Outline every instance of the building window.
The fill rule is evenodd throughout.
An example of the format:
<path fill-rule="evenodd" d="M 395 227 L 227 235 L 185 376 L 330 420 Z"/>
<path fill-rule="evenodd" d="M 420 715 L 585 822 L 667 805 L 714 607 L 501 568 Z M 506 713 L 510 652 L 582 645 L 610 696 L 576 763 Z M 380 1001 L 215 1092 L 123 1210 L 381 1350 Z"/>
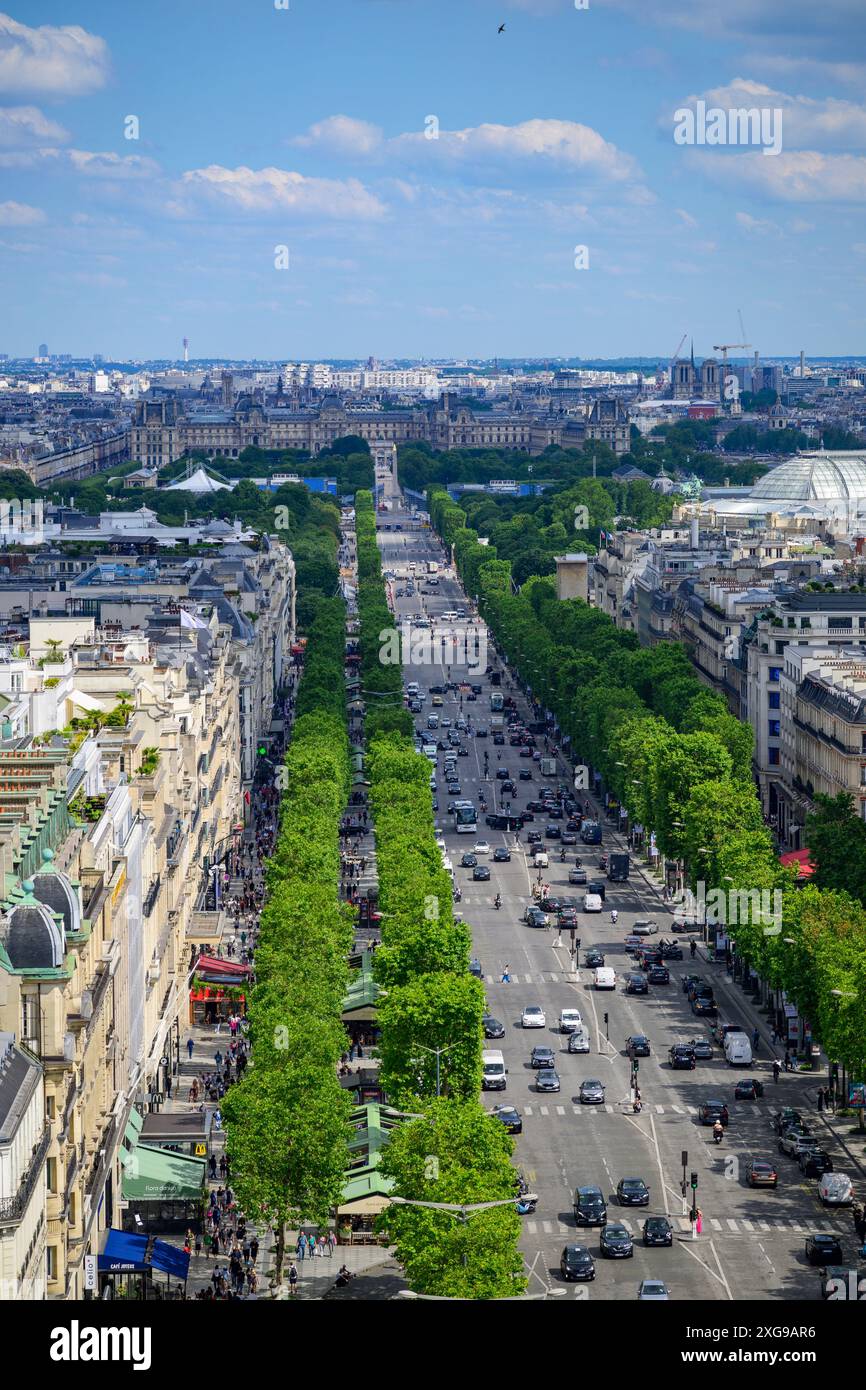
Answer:
<path fill-rule="evenodd" d="M 776 766 L 780 764 L 780 750 L 776 747 L 770 747 L 768 751 L 768 757 L 769 765 Z"/>
<path fill-rule="evenodd" d="M 771 709 L 780 709 L 780 692 L 768 692 L 768 707 Z"/>
<path fill-rule="evenodd" d="M 57 1162 L 56 1158 L 49 1158 L 46 1162 L 46 1182 L 48 1193 L 57 1193 Z"/>
<path fill-rule="evenodd" d="M 768 671 L 768 680 L 771 682 L 777 682 L 780 680 L 781 672 L 781 667 L 770 667 Z"/>
<path fill-rule="evenodd" d="M 46 1247 L 46 1267 L 47 1277 L 49 1281 L 53 1281 L 57 1279 L 58 1262 L 56 1246 L 51 1245 Z"/>

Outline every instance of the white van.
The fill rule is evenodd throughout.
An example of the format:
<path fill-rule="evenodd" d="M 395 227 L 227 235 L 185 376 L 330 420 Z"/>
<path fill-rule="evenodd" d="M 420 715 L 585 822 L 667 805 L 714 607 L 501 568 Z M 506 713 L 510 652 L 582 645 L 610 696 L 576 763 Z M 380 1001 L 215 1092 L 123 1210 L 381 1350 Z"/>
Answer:
<path fill-rule="evenodd" d="M 455 876 L 452 861 L 447 856 L 443 856 L 443 867 L 449 878 L 453 887 L 455 883 Z"/>
<path fill-rule="evenodd" d="M 566 1008 L 561 1010 L 559 1018 L 559 1031 L 562 1033 L 572 1033 L 581 1027 L 582 1023 L 582 1018 L 579 1010 L 575 1008 Z"/>
<path fill-rule="evenodd" d="M 497 1050 L 482 1051 L 482 1086 L 484 1090 L 497 1090 L 506 1088 L 507 1070 L 505 1066 L 502 1052 Z"/>
<path fill-rule="evenodd" d="M 595 969 L 594 982 L 594 987 L 598 990 L 612 990 L 616 988 L 616 978 L 615 969 L 608 967 L 599 967 Z"/>
<path fill-rule="evenodd" d="M 549 868 L 549 857 L 547 852 L 542 850 L 535 853 L 533 860 L 534 866 L 537 868 Z"/>
<path fill-rule="evenodd" d="M 727 1034 L 724 1045 L 725 1057 L 728 1064 L 750 1066 L 753 1060 L 750 1038 L 744 1033 L 732 1032 Z"/>
<path fill-rule="evenodd" d="M 458 616 L 456 610 L 450 610 L 442 613 L 440 616 L 440 621 L 452 622 L 456 621 Z"/>

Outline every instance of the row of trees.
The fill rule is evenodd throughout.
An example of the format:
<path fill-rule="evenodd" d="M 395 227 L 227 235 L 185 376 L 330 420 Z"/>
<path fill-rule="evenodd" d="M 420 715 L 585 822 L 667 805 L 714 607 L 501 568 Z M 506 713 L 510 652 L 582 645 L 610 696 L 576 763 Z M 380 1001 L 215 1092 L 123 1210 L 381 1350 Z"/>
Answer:
<path fill-rule="evenodd" d="M 396 1195 L 417 1201 L 469 1203 L 512 1199 L 514 1195 L 513 1144 L 500 1122 L 487 1115 L 480 1102 L 484 988 L 468 971 L 471 937 L 468 925 L 454 917 L 451 882 L 443 866 L 433 827 L 429 761 L 414 751 L 412 720 L 403 707 L 402 667 L 380 663 L 381 634 L 394 625 L 385 598 L 371 496 L 355 497 L 364 700 L 379 699 L 367 715 L 368 754 L 366 763 L 376 840 L 382 939 L 374 958 L 375 975 L 384 992 L 379 1003 L 381 1082 L 391 1102 L 414 1115 L 391 1133 L 381 1170 L 394 1181 Z M 519 1294 L 524 1285 L 517 1245 L 521 1224 L 512 1203 L 459 1222 L 453 1214 L 415 1205 L 390 1207 L 379 1220 L 394 1242 L 412 1288 L 425 1295 L 490 1298 Z"/>
<path fill-rule="evenodd" d="M 341 600 L 321 602 L 308 641 L 292 739 L 285 761 L 287 788 L 282 799 L 278 837 L 267 871 L 267 896 L 256 955 L 256 980 L 249 1006 L 253 1064 L 223 1103 L 233 1180 L 240 1205 L 254 1221 L 272 1225 L 276 1236 L 276 1280 L 282 1278 L 286 1229 L 308 1222 L 324 1225 L 340 1199 L 348 1155 L 350 1096 L 339 1084 L 338 1063 L 347 1043 L 341 1017 L 348 979 L 348 957 L 354 936 L 354 913 L 336 894 L 340 873 L 339 827 L 350 789 L 350 755 L 345 716 L 345 610 Z"/>
<path fill-rule="evenodd" d="M 700 684 L 681 644 L 669 642 L 641 650 L 634 634 L 620 631 L 605 615 L 578 601 L 559 602 L 549 579 L 530 579 L 515 596 L 506 564 L 465 527 L 465 515 L 441 489 L 429 493 L 432 524 L 453 547 L 459 571 L 479 596 L 481 610 L 507 657 L 542 704 L 553 712 L 577 762 L 598 769 L 609 791 L 648 832 L 654 831 L 660 851 L 671 859 L 682 859 L 693 889 L 702 881 L 707 892 L 722 890 L 729 905 L 727 927 L 740 953 L 773 988 L 783 989 L 815 1027 L 830 1055 L 861 1075 L 866 1053 L 866 993 L 862 988 L 866 957 L 866 920 L 862 907 L 846 890 L 843 866 L 837 856 L 819 886 L 804 892 L 793 887 L 792 874 L 780 865 L 752 780 L 752 729 L 730 715 L 723 699 Z M 849 849 L 861 831 L 849 833 Z"/>

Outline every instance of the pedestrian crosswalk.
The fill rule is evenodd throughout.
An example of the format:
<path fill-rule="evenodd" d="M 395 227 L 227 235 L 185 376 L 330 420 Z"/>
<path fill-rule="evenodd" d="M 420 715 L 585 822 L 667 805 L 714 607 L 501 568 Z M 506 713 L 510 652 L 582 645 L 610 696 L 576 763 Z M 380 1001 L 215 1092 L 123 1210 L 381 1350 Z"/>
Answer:
<path fill-rule="evenodd" d="M 773 1221 L 738 1218 L 704 1218 L 704 1230 L 701 1239 L 714 1236 L 754 1236 L 758 1234 L 776 1234 L 792 1236 L 805 1236 L 808 1232 L 801 1222 L 776 1217 Z M 576 1227 L 574 1223 L 567 1223 L 560 1220 L 526 1219 L 523 1224 L 525 1235 L 554 1234 L 574 1240 L 575 1234 L 588 1236 L 592 1228 Z M 622 1217 L 618 1208 L 608 1210 L 609 1222 L 623 1225 L 633 1238 L 641 1237 L 646 1213 L 636 1220 Z M 821 1233 L 851 1234 L 851 1225 L 840 1220 L 823 1218 L 820 1223 Z M 687 1236 L 691 1235 L 691 1223 L 687 1217 L 673 1215 L 668 1217 L 676 1233 Z"/>
<path fill-rule="evenodd" d="M 618 1105 L 612 1104 L 561 1105 L 555 1106 L 555 1114 L 565 1115 L 568 1109 L 572 1115 L 592 1119 L 601 1112 L 608 1114 L 618 1114 L 631 1109 L 631 1099 L 624 1096 Z M 652 1108 L 657 1115 L 673 1114 L 682 1115 L 689 1113 L 677 1105 L 657 1105 Z M 522 1116 L 531 1117 L 536 1113 L 546 1117 L 550 1114 L 550 1107 L 543 1105 L 536 1107 L 531 1103 L 522 1108 Z M 645 1111 L 649 1110 L 650 1106 L 644 1106 Z"/>

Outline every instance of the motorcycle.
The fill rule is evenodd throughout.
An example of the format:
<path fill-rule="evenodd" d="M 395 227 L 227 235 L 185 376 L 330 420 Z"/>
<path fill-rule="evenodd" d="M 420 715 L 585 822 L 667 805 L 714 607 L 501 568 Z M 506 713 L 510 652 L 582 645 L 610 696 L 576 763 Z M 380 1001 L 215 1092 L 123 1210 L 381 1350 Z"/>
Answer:
<path fill-rule="evenodd" d="M 538 1194 L 526 1192 L 520 1195 L 516 1202 L 516 1209 L 519 1215 L 533 1214 L 537 1208 Z"/>
<path fill-rule="evenodd" d="M 499 894 L 497 894 L 494 900 L 494 906 L 496 910 L 499 910 L 501 906 L 501 898 Z"/>
<path fill-rule="evenodd" d="M 566 856 L 566 851 L 563 847 L 560 852 L 560 862 L 566 862 L 567 854 Z"/>
<path fill-rule="evenodd" d="M 713 1134 L 714 1143 L 719 1144 L 721 1143 L 724 1136 L 724 1130 L 720 1125 L 717 1129 L 714 1125 Z"/>
<path fill-rule="evenodd" d="M 618 911 L 615 909 L 611 909 L 610 917 L 612 924 L 616 924 L 618 917 Z"/>
<path fill-rule="evenodd" d="M 599 868 L 603 871 L 607 869 L 608 863 L 608 854 L 601 854 L 599 862 Z"/>

